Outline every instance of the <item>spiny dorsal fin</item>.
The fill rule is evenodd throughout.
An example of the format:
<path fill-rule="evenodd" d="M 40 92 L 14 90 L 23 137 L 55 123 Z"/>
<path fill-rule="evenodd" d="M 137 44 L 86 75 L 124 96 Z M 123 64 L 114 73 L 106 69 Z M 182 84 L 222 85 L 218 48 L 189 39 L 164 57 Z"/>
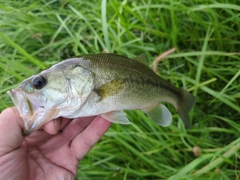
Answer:
<path fill-rule="evenodd" d="M 149 66 L 147 57 L 145 53 L 143 53 L 138 56 L 133 59 L 137 61 L 138 61 L 147 66 Z"/>
<path fill-rule="evenodd" d="M 160 104 L 155 107 L 151 109 L 145 110 L 143 110 L 150 119 L 151 119 L 157 124 L 164 127 L 169 126 L 172 122 L 172 116 L 170 112 L 165 105 L 161 104 Z"/>
<path fill-rule="evenodd" d="M 125 83 L 123 79 L 116 79 L 114 80 L 113 80 L 105 84 L 98 89 L 96 90 L 97 94 L 101 97 L 100 100 L 101 101 L 106 98 L 110 96 L 112 96 L 118 93 L 124 89 L 125 85 Z"/>

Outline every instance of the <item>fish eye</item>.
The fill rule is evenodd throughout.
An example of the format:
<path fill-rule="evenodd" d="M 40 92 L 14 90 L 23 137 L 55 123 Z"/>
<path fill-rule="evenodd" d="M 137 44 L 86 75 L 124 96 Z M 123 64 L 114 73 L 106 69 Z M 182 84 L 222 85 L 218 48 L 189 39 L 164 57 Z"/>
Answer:
<path fill-rule="evenodd" d="M 32 82 L 32 86 L 36 89 L 41 89 L 47 84 L 47 80 L 43 77 L 41 76 L 37 76 L 33 78 Z"/>

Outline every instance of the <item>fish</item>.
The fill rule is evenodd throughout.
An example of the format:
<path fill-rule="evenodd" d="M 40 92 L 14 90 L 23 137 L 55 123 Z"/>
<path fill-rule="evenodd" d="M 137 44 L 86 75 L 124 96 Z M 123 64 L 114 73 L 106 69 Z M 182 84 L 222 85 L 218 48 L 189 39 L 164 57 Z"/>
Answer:
<path fill-rule="evenodd" d="M 180 88 L 174 86 L 159 76 L 149 67 L 147 58 L 144 53 L 134 58 L 130 58 L 112 53 L 101 53 L 97 54 L 90 54 L 82 55 L 64 60 L 43 71 L 24 80 L 18 87 L 7 92 L 11 98 L 24 122 L 24 127 L 23 134 L 28 135 L 37 130 L 45 124 L 53 119 L 60 117 L 71 118 L 94 116 L 99 115 L 113 123 L 126 124 L 130 123 L 124 111 L 125 110 L 140 110 L 157 124 L 164 127 L 169 126 L 172 122 L 172 114 L 162 102 L 169 103 L 173 105 L 183 121 L 186 127 L 190 127 L 190 121 L 189 112 L 193 107 L 195 103 L 195 97 L 190 93 Z"/>

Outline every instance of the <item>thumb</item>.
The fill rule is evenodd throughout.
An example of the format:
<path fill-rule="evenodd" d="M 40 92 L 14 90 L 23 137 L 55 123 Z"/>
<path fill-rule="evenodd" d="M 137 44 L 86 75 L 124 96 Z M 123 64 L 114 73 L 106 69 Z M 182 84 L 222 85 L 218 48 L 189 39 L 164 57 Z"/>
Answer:
<path fill-rule="evenodd" d="M 22 143 L 24 139 L 24 137 L 22 134 L 24 123 L 18 112 L 16 108 L 12 107 L 4 110 L 0 115 L 0 156 L 2 156 L 14 150 L 19 147 Z"/>

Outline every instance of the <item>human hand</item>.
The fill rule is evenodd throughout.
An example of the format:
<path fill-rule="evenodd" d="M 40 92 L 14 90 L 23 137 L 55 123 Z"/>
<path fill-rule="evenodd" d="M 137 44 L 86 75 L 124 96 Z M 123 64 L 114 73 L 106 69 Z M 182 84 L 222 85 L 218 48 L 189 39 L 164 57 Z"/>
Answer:
<path fill-rule="evenodd" d="M 14 179 L 23 180 L 36 180 L 40 179 L 51 180 L 57 180 L 74 179 L 77 173 L 78 162 L 85 156 L 92 147 L 108 129 L 111 123 L 99 116 L 95 117 L 89 117 L 73 119 L 60 118 L 51 121 L 45 125 L 42 129 L 37 131 L 26 137 L 22 136 L 23 126 L 24 124 L 17 111 L 15 108 L 6 108 L 0 115 L 0 179 L 16 180 Z"/>

